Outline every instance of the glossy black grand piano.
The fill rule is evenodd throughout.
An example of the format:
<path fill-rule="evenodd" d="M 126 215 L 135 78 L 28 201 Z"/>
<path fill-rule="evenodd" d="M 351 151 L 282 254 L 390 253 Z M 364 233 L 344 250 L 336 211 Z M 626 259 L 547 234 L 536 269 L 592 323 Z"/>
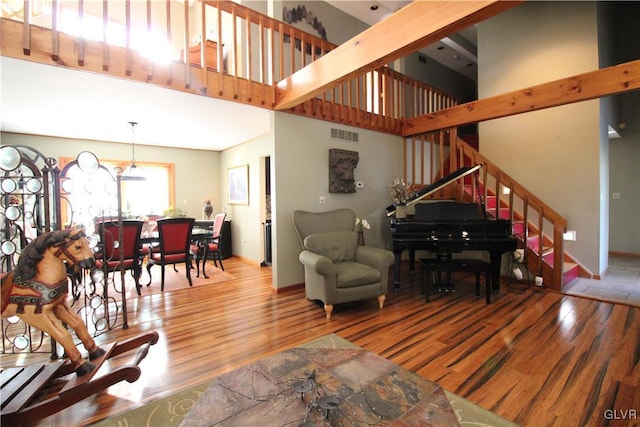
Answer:
<path fill-rule="evenodd" d="M 394 269 L 394 290 L 400 287 L 400 264 L 403 251 L 409 250 L 410 271 L 414 271 L 415 250 L 423 250 L 449 257 L 454 253 L 466 251 L 489 251 L 492 271 L 492 288 L 496 293 L 499 289 L 500 270 L 502 254 L 517 249 L 517 239 L 512 233 L 510 220 L 488 218 L 482 197 L 479 203 L 465 203 L 447 200 L 420 201 L 424 198 L 461 178 L 475 173 L 481 165 L 470 167 L 464 167 L 421 189 L 406 205 L 415 205 L 415 216 L 405 219 L 395 219 L 395 206 L 388 206 L 386 215 L 391 216 L 391 233 L 395 258 Z M 477 186 L 477 178 L 474 174 L 475 182 Z"/>

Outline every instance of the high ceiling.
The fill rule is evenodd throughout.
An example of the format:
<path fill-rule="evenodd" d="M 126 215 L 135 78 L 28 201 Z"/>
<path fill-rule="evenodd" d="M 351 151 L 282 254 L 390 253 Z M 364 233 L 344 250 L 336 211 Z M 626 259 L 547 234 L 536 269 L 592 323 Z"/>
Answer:
<path fill-rule="evenodd" d="M 128 122 L 134 121 L 138 123 L 135 129 L 135 144 L 220 151 L 266 134 L 270 129 L 270 111 L 242 104 L 195 96 L 155 86 L 80 71 L 66 70 L 56 67 L 2 57 L 1 68 L 0 118 L 2 131 L 77 139 L 98 140 L 131 143 L 132 135 Z M 423 53 L 466 76 L 475 80 L 475 29 L 470 29 L 426 48 Z M 360 1 L 328 0 L 330 4 L 370 25 L 375 24 L 411 1 Z"/>
<path fill-rule="evenodd" d="M 474 81 L 477 81 L 477 36 L 476 27 L 472 26 L 457 34 L 452 35 L 438 43 L 433 44 L 420 50 L 424 54 L 451 69 Z M 348 14 L 371 26 L 379 22 L 412 1 L 386 0 L 325 0 L 326 2 Z"/>

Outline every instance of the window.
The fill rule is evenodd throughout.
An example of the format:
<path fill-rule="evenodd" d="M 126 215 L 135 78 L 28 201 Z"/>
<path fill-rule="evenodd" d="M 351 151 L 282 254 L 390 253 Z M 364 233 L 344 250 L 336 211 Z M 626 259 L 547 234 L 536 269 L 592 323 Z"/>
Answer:
<path fill-rule="evenodd" d="M 117 166 L 123 168 L 127 165 L 120 161 L 106 160 L 100 160 L 101 167 L 97 173 L 90 175 L 85 174 L 76 166 L 71 167 L 66 171 L 61 183 L 63 200 L 62 205 L 62 225 L 79 224 L 92 229 L 94 218 L 102 216 L 118 216 L 117 183 L 114 170 Z M 161 215 L 166 208 L 175 204 L 174 181 L 174 165 L 167 163 L 150 163 L 136 162 L 138 167 L 142 169 L 146 180 L 142 181 L 129 181 L 125 179 L 121 179 L 121 205 L 123 217 L 136 218 L 151 215 Z M 60 161 L 63 170 L 73 159 L 67 158 Z"/>
<path fill-rule="evenodd" d="M 123 47 L 127 47 L 127 38 L 129 37 L 129 46 L 143 55 L 155 62 L 168 62 L 173 59 L 172 49 L 167 39 L 163 34 L 156 32 L 134 27 L 131 28 L 128 36 L 125 25 L 117 22 L 109 21 L 106 25 L 106 42 L 111 45 Z M 104 41 L 105 35 L 103 32 L 103 21 L 101 17 L 92 16 L 88 14 L 83 15 L 81 20 L 77 12 L 63 7 L 59 25 L 59 30 L 73 36 L 77 36 L 81 35 L 84 39 L 99 41 Z"/>

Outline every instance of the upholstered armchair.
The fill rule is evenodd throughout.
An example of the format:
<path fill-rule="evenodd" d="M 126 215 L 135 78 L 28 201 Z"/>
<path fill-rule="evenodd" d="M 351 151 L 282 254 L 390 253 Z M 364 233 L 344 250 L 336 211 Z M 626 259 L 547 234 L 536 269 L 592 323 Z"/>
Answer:
<path fill-rule="evenodd" d="M 383 249 L 358 245 L 358 234 L 353 231 L 355 224 L 355 212 L 349 208 L 326 212 L 294 211 L 293 220 L 303 250 L 299 255 L 299 261 L 304 265 L 306 297 L 311 300 L 319 300 L 323 302 L 327 320 L 331 319 L 334 304 L 344 303 L 372 298 L 377 298 L 381 310 L 383 307 L 388 287 L 389 266 L 394 262 L 393 252 Z"/>

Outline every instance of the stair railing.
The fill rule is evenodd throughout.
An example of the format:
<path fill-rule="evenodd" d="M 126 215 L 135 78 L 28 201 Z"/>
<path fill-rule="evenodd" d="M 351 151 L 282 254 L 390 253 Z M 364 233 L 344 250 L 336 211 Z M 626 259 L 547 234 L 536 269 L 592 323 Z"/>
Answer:
<path fill-rule="evenodd" d="M 455 143 L 454 152 L 459 154 L 455 157 L 465 162 L 467 158 L 471 164 L 482 164 L 481 175 L 486 199 L 489 195 L 489 187 L 496 198 L 494 216 L 510 219 L 518 231 L 523 242 L 537 257 L 537 261 L 532 266 L 535 274 L 543 277 L 543 281 L 552 289 L 561 291 L 563 283 L 563 275 L 564 253 L 563 235 L 567 229 L 567 220 L 504 172 L 461 139 L 457 139 Z M 537 235 L 537 246 L 532 247 L 531 238 Z M 521 224 L 522 230 L 518 230 L 518 224 Z M 465 163 L 459 163 L 460 167 Z"/>
<path fill-rule="evenodd" d="M 464 141 L 457 137 L 455 128 L 414 136 L 405 142 L 405 181 L 420 185 L 427 184 L 463 166 L 482 164 L 479 180 L 481 195 L 477 194 L 477 190 L 472 183 L 472 178 L 436 194 L 434 198 L 453 197 L 460 201 L 476 201 L 483 197 L 489 216 L 511 219 L 514 234 L 518 237 L 528 254 L 528 269 L 536 275 L 542 276 L 544 284 L 554 290 L 561 291 L 563 284 L 563 274 L 564 254 L 563 235 L 567 229 L 567 221 L 559 214 Z"/>

